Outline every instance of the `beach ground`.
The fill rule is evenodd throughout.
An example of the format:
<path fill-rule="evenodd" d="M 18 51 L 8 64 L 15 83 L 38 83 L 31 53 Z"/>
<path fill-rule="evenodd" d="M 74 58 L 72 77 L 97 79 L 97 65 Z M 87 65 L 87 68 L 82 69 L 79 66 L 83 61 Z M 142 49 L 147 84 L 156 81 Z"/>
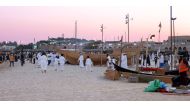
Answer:
<path fill-rule="evenodd" d="M 104 73 L 107 67 L 99 67 L 97 66 L 93 67 L 93 72 L 89 72 L 84 69 L 80 68 L 76 65 L 65 65 L 63 72 L 59 71 L 55 71 L 53 66 L 49 66 L 46 74 L 42 74 L 40 68 L 36 67 L 38 66 L 27 62 L 22 68 L 19 62 L 17 62 L 14 67 L 9 67 L 7 62 L 0 65 L 0 101 L 15 101 L 19 100 L 24 101 L 31 101 L 35 100 L 40 101 L 122 101 L 134 101 L 138 100 L 143 101 L 148 101 L 152 100 L 165 101 L 169 100 L 172 101 L 177 101 L 190 100 L 190 96 L 169 95 L 165 95 L 161 93 L 157 93 L 143 92 L 144 88 L 149 84 L 146 83 L 130 83 L 124 78 L 119 79 L 121 80 L 116 81 L 112 81 L 104 78 Z"/>

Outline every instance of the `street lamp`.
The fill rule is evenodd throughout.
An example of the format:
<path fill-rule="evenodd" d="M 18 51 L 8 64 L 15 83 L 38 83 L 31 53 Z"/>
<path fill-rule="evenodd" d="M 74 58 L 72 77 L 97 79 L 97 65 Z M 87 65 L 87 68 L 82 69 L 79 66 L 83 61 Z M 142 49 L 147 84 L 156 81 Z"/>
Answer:
<path fill-rule="evenodd" d="M 133 20 L 133 19 L 130 19 L 129 14 L 126 15 L 125 19 L 126 21 L 125 24 L 128 24 L 127 26 L 128 26 L 128 44 L 131 41 L 129 40 L 129 24 L 130 24 L 130 20 Z M 126 36 L 125 36 L 126 37 Z M 126 39 L 126 38 L 125 39 Z"/>
<path fill-rule="evenodd" d="M 174 45 L 174 53 L 175 51 L 175 30 L 174 21 L 178 18 L 171 18 L 173 25 L 173 33 Z"/>

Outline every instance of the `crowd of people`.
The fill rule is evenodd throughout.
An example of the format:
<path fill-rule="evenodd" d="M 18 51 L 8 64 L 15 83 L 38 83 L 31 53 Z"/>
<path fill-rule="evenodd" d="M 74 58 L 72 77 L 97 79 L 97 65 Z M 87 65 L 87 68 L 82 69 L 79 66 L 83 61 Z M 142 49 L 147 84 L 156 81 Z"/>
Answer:
<path fill-rule="evenodd" d="M 60 54 L 55 52 L 21 52 L 23 51 L 15 53 L 12 52 L 0 53 L 0 63 L 7 62 L 11 63 L 9 65 L 10 67 L 14 67 L 14 63 L 16 62 L 20 62 L 22 67 L 23 65 L 24 67 L 25 61 L 27 61 L 32 64 L 36 64 L 37 66 L 41 68 L 42 73 L 46 73 L 47 71 L 47 67 L 50 66 L 54 66 L 54 70 L 57 71 L 62 71 L 64 70 L 64 66 L 67 61 L 65 57 L 64 58 L 64 54 Z M 91 71 L 92 72 L 93 61 L 91 60 L 89 56 L 87 56 L 86 60 L 85 61 L 82 52 L 81 54 L 80 52 L 80 57 L 78 59 L 79 65 L 82 69 L 83 68 L 85 67 L 87 71 Z M 85 62 L 84 64 L 84 60 Z"/>

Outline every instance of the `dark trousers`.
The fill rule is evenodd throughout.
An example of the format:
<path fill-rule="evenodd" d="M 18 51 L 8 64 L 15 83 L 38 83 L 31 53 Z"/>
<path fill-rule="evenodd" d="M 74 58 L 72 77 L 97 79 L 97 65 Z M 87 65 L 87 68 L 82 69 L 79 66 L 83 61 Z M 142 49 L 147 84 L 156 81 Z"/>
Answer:
<path fill-rule="evenodd" d="M 180 87 L 178 86 L 183 85 L 187 86 L 189 84 L 190 80 L 188 77 L 187 73 L 185 72 L 183 72 L 178 75 L 180 76 L 174 77 L 172 79 L 172 87 Z"/>
<path fill-rule="evenodd" d="M 48 67 L 50 65 L 51 61 L 52 60 L 48 60 Z"/>
<path fill-rule="evenodd" d="M 155 61 L 155 66 L 157 66 L 157 61 Z"/>
<path fill-rule="evenodd" d="M 33 64 L 35 64 L 35 57 L 33 60 Z"/>
<path fill-rule="evenodd" d="M 14 68 L 14 61 L 10 61 L 10 67 L 13 66 Z"/>
<path fill-rule="evenodd" d="M 21 60 L 21 66 L 23 66 L 25 62 L 23 61 L 25 60 Z"/>

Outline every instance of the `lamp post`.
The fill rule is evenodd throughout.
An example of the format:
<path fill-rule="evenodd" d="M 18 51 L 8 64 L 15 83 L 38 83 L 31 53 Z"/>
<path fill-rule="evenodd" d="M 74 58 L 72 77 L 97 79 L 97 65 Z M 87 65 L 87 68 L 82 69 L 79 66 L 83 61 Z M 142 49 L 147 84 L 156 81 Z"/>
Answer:
<path fill-rule="evenodd" d="M 171 18 L 173 25 L 173 34 L 174 46 L 174 53 L 175 51 L 175 27 L 174 23 L 177 18 Z"/>
<path fill-rule="evenodd" d="M 126 20 L 126 22 L 124 23 L 128 24 L 127 27 L 128 25 L 127 29 L 128 27 L 128 44 L 130 41 L 129 36 L 129 32 L 130 28 L 129 30 L 130 18 L 128 13 L 125 18 Z M 132 19 L 131 18 L 131 20 L 132 20 Z"/>
<path fill-rule="evenodd" d="M 172 15 L 172 6 L 170 6 L 170 30 L 171 34 L 170 32 L 171 36 L 171 70 L 173 70 L 173 55 L 172 57 L 173 53 L 173 38 L 172 38 L 174 34 L 174 48 L 175 48 L 175 33 L 174 26 L 174 22 L 176 19 L 177 18 L 173 18 Z M 175 49 L 174 49 L 174 50 L 175 50 Z"/>
<path fill-rule="evenodd" d="M 77 39 L 76 41 L 77 35 L 77 21 L 75 21 L 75 51 L 76 53 L 77 43 Z"/>
<path fill-rule="evenodd" d="M 172 6 L 170 6 L 170 31 L 171 37 L 170 35 L 171 39 L 171 70 L 173 70 L 173 58 L 172 53 L 173 55 L 173 49 L 172 51 L 173 47 L 173 43 L 172 32 Z"/>

